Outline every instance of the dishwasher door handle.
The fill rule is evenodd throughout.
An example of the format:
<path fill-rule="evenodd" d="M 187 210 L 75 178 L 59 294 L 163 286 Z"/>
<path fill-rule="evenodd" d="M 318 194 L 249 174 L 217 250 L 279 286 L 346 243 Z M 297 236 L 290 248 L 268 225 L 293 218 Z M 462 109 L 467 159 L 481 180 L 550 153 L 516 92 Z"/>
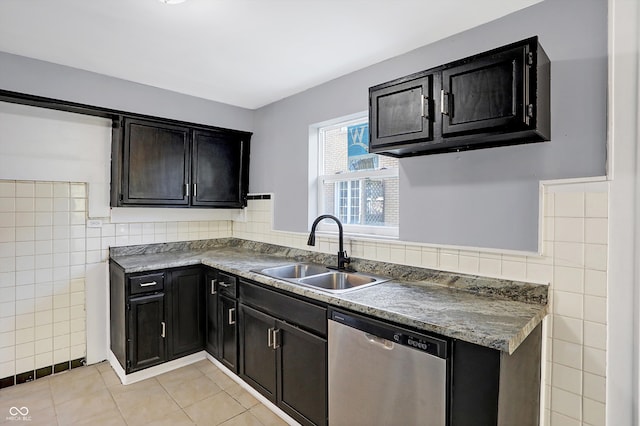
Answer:
<path fill-rule="evenodd" d="M 369 333 L 363 332 L 365 333 L 363 333 L 367 341 L 371 342 L 370 343 L 382 346 L 384 349 L 388 350 L 392 350 L 394 347 L 394 342 L 388 340 L 374 335 Z"/>

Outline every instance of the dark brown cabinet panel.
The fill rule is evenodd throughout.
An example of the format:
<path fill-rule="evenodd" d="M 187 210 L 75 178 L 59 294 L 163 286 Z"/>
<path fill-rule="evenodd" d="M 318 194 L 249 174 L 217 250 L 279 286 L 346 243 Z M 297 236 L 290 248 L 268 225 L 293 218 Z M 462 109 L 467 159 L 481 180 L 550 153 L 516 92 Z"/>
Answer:
<path fill-rule="evenodd" d="M 433 75 L 426 75 L 412 80 L 399 82 L 377 88 L 370 93 L 370 124 L 370 148 L 384 147 L 415 142 L 430 141 L 433 137 Z"/>
<path fill-rule="evenodd" d="M 208 270 L 205 275 L 206 323 L 206 349 L 209 354 L 216 358 L 219 358 L 220 348 L 220 337 L 221 329 L 219 323 L 219 309 L 217 285 L 217 272 L 213 270 Z"/>
<path fill-rule="evenodd" d="M 247 191 L 243 186 L 247 181 L 241 177 L 245 174 L 244 166 L 245 162 L 242 156 L 246 154 L 243 140 L 237 136 L 215 132 L 209 132 L 194 130 L 193 183 L 193 191 L 192 206 L 242 207 L 243 197 Z"/>
<path fill-rule="evenodd" d="M 122 116 L 114 119 L 112 147 L 111 207 L 144 206 L 239 208 L 245 207 L 248 188 L 250 144 L 251 133 L 217 128 L 211 128 L 166 120 L 155 120 Z"/>
<path fill-rule="evenodd" d="M 244 305 L 240 305 L 240 333 L 241 361 L 240 376 L 268 399 L 276 403 L 276 352 L 272 347 L 272 339 L 276 324 L 276 318 Z"/>
<path fill-rule="evenodd" d="M 238 371 L 238 312 L 236 298 L 237 294 L 236 277 L 219 271 L 209 269 L 206 273 L 205 285 L 206 301 L 206 341 L 205 345 L 207 352 L 236 374 Z"/>
<path fill-rule="evenodd" d="M 297 421 L 304 425 L 325 425 L 327 421 L 327 365 L 326 308 L 261 287 L 241 279 L 240 294 L 240 376 L 248 383 Z M 325 326 L 319 326 L 318 321 L 321 318 Z"/>
<path fill-rule="evenodd" d="M 307 423 L 318 425 L 326 424 L 327 390 L 327 340 L 319 337 L 283 322 L 278 322 L 277 326 L 280 334 L 281 343 L 278 359 L 279 376 L 277 393 L 278 397 L 278 404 L 286 412 L 298 419 L 305 418 Z"/>
<path fill-rule="evenodd" d="M 370 152 L 399 157 L 412 156 L 525 143 L 546 141 L 550 140 L 550 61 L 535 36 L 528 39 L 392 81 L 369 88 L 370 106 Z M 422 99 L 431 99 L 426 104 Z"/>
<path fill-rule="evenodd" d="M 124 119 L 124 136 L 122 190 L 122 204 L 188 205 L 189 201 L 186 195 L 186 189 L 189 182 L 190 162 L 190 151 L 189 130 L 183 127 L 173 126 L 140 120 Z"/>
<path fill-rule="evenodd" d="M 220 296 L 220 307 L 221 319 L 220 317 L 221 328 L 220 361 L 229 369 L 237 373 L 237 357 L 238 359 L 237 348 L 237 304 L 236 300 L 224 296 Z"/>
<path fill-rule="evenodd" d="M 529 96 L 524 86 L 525 80 L 528 76 L 528 67 L 526 63 L 528 52 L 528 44 L 464 64 L 443 70 L 442 74 L 443 108 L 442 131 L 443 136 L 483 132 L 501 128 L 514 131 L 525 130 L 533 114 L 533 105 L 529 103 Z"/>
<path fill-rule="evenodd" d="M 165 362 L 167 359 L 165 346 L 166 328 L 164 305 L 165 295 L 162 293 L 132 298 L 128 302 L 129 352 L 129 371 L 135 371 Z"/>
<path fill-rule="evenodd" d="M 202 350 L 204 342 L 204 299 L 202 274 L 200 268 L 170 271 L 168 275 L 170 288 L 170 297 L 168 338 L 169 360 L 174 359 Z"/>

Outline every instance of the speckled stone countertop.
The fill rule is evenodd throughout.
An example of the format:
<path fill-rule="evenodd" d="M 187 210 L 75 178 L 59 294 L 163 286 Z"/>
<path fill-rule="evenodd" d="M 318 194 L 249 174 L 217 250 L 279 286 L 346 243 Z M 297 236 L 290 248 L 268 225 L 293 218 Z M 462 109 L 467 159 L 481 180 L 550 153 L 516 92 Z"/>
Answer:
<path fill-rule="evenodd" d="M 336 256 L 237 239 L 220 239 L 121 247 L 113 247 L 110 251 L 111 259 L 129 273 L 203 264 L 276 288 L 329 304 L 423 330 L 503 351 L 512 354 L 547 313 L 547 286 L 513 281 L 450 273 L 368 260 L 352 259 L 351 266 L 360 272 L 390 277 L 391 281 L 345 293 L 329 293 L 270 277 L 251 271 L 296 262 L 308 262 L 330 265 L 336 264 Z"/>

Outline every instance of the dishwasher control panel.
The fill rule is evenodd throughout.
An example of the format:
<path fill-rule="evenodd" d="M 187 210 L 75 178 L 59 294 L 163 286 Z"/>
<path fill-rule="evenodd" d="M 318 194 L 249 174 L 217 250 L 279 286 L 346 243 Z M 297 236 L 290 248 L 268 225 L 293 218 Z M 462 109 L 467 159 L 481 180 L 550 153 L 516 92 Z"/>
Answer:
<path fill-rule="evenodd" d="M 351 327 L 365 332 L 380 339 L 384 339 L 399 345 L 407 346 L 440 358 L 447 358 L 447 340 L 437 337 L 411 331 L 392 324 L 354 314 L 341 311 L 331 310 L 330 319 Z"/>

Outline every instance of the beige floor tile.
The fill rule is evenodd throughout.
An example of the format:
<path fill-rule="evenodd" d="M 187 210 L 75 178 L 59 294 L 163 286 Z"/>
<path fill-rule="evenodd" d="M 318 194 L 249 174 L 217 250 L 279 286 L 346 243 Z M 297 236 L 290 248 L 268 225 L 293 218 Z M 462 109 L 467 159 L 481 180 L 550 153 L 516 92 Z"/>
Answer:
<path fill-rule="evenodd" d="M 48 384 L 47 382 L 45 387 L 39 387 L 37 388 L 29 387 L 29 389 L 35 389 L 30 392 L 21 391 L 12 393 L 5 393 L 5 390 L 0 391 L 0 419 L 4 419 L 8 414 L 11 407 L 16 407 L 20 408 L 25 407 L 32 413 L 47 409 L 53 409 L 54 404 Z M 7 391 L 12 389 L 8 388 Z"/>
<path fill-rule="evenodd" d="M 113 370 L 105 370 L 107 371 L 102 371 L 101 374 L 103 380 L 106 386 L 109 388 L 116 386 L 121 386 L 122 384 L 119 378 Z"/>
<path fill-rule="evenodd" d="M 75 422 L 73 426 L 80 426 L 84 425 L 91 426 L 126 426 L 127 424 L 119 411 L 116 407 L 115 409 L 106 410 L 102 412 L 95 416 L 81 419 Z"/>
<path fill-rule="evenodd" d="M 191 419 L 199 425 L 216 425 L 228 420 L 246 411 L 237 401 L 224 392 L 221 392 L 213 396 L 189 406 L 184 409 Z"/>
<path fill-rule="evenodd" d="M 201 371 L 192 365 L 189 365 L 160 375 L 155 378 L 163 385 L 171 382 L 178 381 L 185 381 L 190 379 L 194 379 L 202 376 L 203 374 Z"/>
<path fill-rule="evenodd" d="M 251 414 L 255 416 L 263 425 L 268 426 L 284 426 L 288 424 L 285 421 L 275 414 L 265 406 L 260 404 L 253 407 L 249 410 Z"/>
<path fill-rule="evenodd" d="M 163 414 L 162 418 L 157 418 L 152 421 L 153 426 L 183 426 L 194 425 L 194 424 L 187 414 L 181 409 L 164 415 Z"/>
<path fill-rule="evenodd" d="M 107 371 L 112 371 L 112 368 L 109 362 L 107 361 L 103 361 L 103 362 L 95 364 L 92 365 L 99 370 L 98 371 L 102 373 L 102 372 Z"/>
<path fill-rule="evenodd" d="M 54 402 L 56 405 L 91 394 L 100 390 L 106 390 L 106 386 L 100 374 L 97 369 L 90 367 L 83 367 L 69 372 L 54 376 L 50 380 L 50 384 Z"/>
<path fill-rule="evenodd" d="M 69 400 L 61 404 L 56 404 L 55 407 L 58 419 L 58 423 L 62 425 L 70 425 L 86 421 L 92 418 L 100 415 L 107 411 L 117 410 L 116 405 L 109 391 L 106 388 Z"/>
<path fill-rule="evenodd" d="M 138 424 L 155 419 L 160 419 L 166 414 L 177 410 L 180 408 L 160 384 L 154 379 L 149 379 L 141 382 L 126 386 L 109 388 L 124 418 L 128 424 Z"/>
<path fill-rule="evenodd" d="M 263 426 L 259 419 L 254 416 L 249 412 L 247 411 L 221 424 L 221 426 Z"/>
<path fill-rule="evenodd" d="M 211 379 L 204 375 L 199 377 L 182 381 L 176 380 L 169 381 L 162 384 L 165 389 L 178 404 L 181 407 L 185 407 L 212 396 L 217 393 L 223 391 Z"/>
<path fill-rule="evenodd" d="M 237 383 L 221 370 L 217 369 L 217 370 L 206 373 L 206 375 L 214 381 L 221 389 L 225 390 L 231 386 L 235 385 Z"/>
<path fill-rule="evenodd" d="M 30 410 L 26 417 L 19 420 L 11 420 L 12 417 L 8 418 L 7 419 L 8 413 L 3 411 L 0 420 L 0 425 L 21 425 L 54 426 L 58 425 L 56 413 L 53 407 L 50 407 L 46 409 L 35 411 Z"/>
<path fill-rule="evenodd" d="M 238 384 L 236 383 L 225 389 L 228 394 L 238 401 L 244 407 L 248 409 L 260 403 L 256 398 Z"/>
<path fill-rule="evenodd" d="M 44 378 L 21 384 L 2 389 L 0 392 L 2 399 L 9 398 L 24 396 L 28 396 L 43 389 L 50 390 L 49 377 Z"/>

